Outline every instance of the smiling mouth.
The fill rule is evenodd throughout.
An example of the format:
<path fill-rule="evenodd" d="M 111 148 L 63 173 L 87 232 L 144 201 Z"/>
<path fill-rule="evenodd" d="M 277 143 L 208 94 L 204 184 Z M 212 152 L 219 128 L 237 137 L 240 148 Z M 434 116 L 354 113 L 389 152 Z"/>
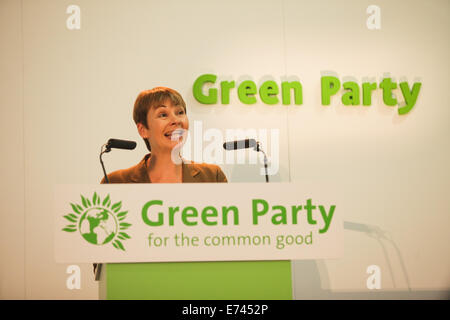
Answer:
<path fill-rule="evenodd" d="M 165 133 L 164 136 L 171 140 L 171 141 L 175 141 L 180 139 L 183 135 L 184 130 L 182 129 L 177 129 L 173 131 Z"/>

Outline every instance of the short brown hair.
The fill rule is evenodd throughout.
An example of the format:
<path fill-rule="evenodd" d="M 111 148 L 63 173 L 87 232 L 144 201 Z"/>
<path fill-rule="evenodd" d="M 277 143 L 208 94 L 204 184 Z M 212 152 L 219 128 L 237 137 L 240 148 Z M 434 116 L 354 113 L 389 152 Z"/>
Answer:
<path fill-rule="evenodd" d="M 176 106 L 182 106 L 186 114 L 186 105 L 181 95 L 175 90 L 170 88 L 164 87 L 156 87 L 149 90 L 145 90 L 140 93 L 137 98 L 134 105 L 133 114 L 133 118 L 136 124 L 141 123 L 148 129 L 147 116 L 149 111 L 151 107 L 155 106 L 163 102 L 168 99 Z M 150 145 L 147 139 L 144 139 L 146 145 L 148 150 L 151 151 Z"/>

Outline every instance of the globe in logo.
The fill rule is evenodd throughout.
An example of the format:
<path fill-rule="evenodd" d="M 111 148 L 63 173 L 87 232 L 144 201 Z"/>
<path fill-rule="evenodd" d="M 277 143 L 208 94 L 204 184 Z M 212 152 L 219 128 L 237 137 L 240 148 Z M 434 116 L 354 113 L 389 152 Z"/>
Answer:
<path fill-rule="evenodd" d="M 117 233 L 118 228 L 118 224 L 115 217 L 111 212 L 106 209 L 100 208 L 91 208 L 84 213 L 80 220 L 79 225 L 79 229 L 84 239 L 90 243 L 98 245 L 102 245 L 112 241 Z"/>
<path fill-rule="evenodd" d="M 67 225 L 61 231 L 70 232 L 75 232 L 78 230 L 83 238 L 89 243 L 95 245 L 104 245 L 110 243 L 117 249 L 126 251 L 122 241 L 132 238 L 124 231 L 132 225 L 124 221 L 128 211 L 121 211 L 122 202 L 112 203 L 109 195 L 102 201 L 95 192 L 91 200 L 81 195 L 82 205 L 71 203 L 73 212 L 63 216 L 72 223 Z"/>

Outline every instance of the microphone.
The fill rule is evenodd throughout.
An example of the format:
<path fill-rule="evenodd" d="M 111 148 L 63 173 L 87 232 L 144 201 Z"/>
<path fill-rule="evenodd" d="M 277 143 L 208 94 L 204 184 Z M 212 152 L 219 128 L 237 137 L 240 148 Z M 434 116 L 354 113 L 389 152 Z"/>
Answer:
<path fill-rule="evenodd" d="M 248 148 L 254 148 L 257 144 L 256 140 L 254 139 L 244 139 L 246 140 L 242 140 L 226 142 L 223 144 L 223 148 L 226 150 L 234 150 Z"/>
<path fill-rule="evenodd" d="M 103 170 L 104 176 L 106 183 L 110 183 L 109 182 L 104 165 L 102 158 L 102 155 L 111 151 L 112 148 L 121 149 L 131 150 L 135 149 L 136 145 L 135 141 L 122 140 L 118 139 L 109 139 L 107 143 L 108 144 L 103 145 L 101 150 L 100 157 L 99 155 L 101 165 Z"/>
<path fill-rule="evenodd" d="M 112 148 L 120 149 L 131 150 L 135 149 L 137 145 L 135 141 L 131 141 L 118 139 L 112 139 L 112 138 L 108 140 L 107 144 L 103 145 L 102 148 L 99 158 L 100 158 L 100 162 L 103 170 L 105 182 L 109 184 L 109 181 L 105 168 L 102 158 L 102 155 L 111 151 Z M 95 280 L 98 281 L 100 280 L 100 276 L 102 268 L 102 264 L 100 263 L 101 264 L 94 263 L 94 268 Z M 104 151 L 103 149 L 104 146 Z"/>
<path fill-rule="evenodd" d="M 111 148 L 121 149 L 132 150 L 136 148 L 136 142 L 134 141 L 123 140 L 117 139 L 109 139 L 106 145 L 106 149 L 110 151 Z"/>
<path fill-rule="evenodd" d="M 264 156 L 264 162 L 265 172 L 266 182 L 268 183 L 269 181 L 267 167 L 267 157 L 265 153 L 262 149 L 261 149 L 259 141 L 258 143 L 255 139 L 243 139 L 245 140 L 241 140 L 226 142 L 222 145 L 225 150 L 235 150 L 239 149 L 252 148 L 256 151 L 258 152 L 262 152 Z"/>

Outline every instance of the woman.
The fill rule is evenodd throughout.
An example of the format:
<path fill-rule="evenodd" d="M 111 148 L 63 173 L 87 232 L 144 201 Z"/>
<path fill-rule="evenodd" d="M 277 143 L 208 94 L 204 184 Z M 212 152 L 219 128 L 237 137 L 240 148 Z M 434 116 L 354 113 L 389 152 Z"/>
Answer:
<path fill-rule="evenodd" d="M 182 159 L 179 153 L 183 140 L 186 136 L 189 128 L 189 123 L 186 113 L 186 106 L 184 100 L 178 92 L 172 89 L 164 87 L 157 87 L 150 90 L 142 91 L 138 96 L 134 106 L 133 117 L 140 135 L 144 140 L 150 153 L 145 156 L 140 163 L 130 168 L 116 171 L 108 175 L 109 183 L 175 183 L 198 182 L 227 182 L 227 178 L 219 166 L 210 164 L 189 163 Z"/>
<path fill-rule="evenodd" d="M 179 153 L 187 133 L 189 123 L 186 113 L 186 106 L 184 100 L 178 92 L 172 89 L 164 87 L 158 87 L 143 91 L 138 95 L 134 106 L 133 117 L 140 135 L 143 138 L 149 152 L 138 164 L 132 167 L 112 172 L 108 176 L 109 183 L 164 183 L 227 182 L 227 178 L 219 166 L 210 164 L 200 164 L 186 161 L 182 159 Z M 94 264 L 94 274 L 98 265 Z M 95 279 L 100 279 L 98 274 Z M 101 183 L 105 183 L 104 177 Z"/>

